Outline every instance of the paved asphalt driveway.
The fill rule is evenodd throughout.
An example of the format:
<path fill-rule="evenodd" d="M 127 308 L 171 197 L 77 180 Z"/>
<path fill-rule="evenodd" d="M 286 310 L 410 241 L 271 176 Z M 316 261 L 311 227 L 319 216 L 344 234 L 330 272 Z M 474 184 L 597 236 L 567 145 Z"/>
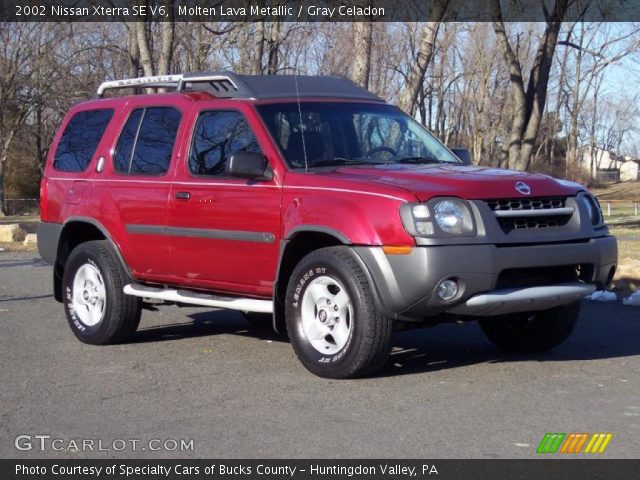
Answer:
<path fill-rule="evenodd" d="M 428 459 L 454 457 L 536 457 L 535 449 L 546 432 L 612 432 L 614 436 L 603 458 L 638 457 L 640 450 L 640 309 L 614 304 L 584 304 L 580 323 L 568 343 L 548 354 L 524 357 L 505 356 L 489 344 L 475 324 L 442 326 L 399 333 L 394 338 L 395 347 L 389 367 L 379 377 L 354 381 L 329 381 L 310 375 L 296 359 L 288 343 L 266 330 L 251 331 L 237 313 L 172 307 L 144 313 L 140 332 L 132 344 L 93 348 L 77 341 L 68 328 L 62 307 L 51 298 L 51 270 L 31 253 L 0 253 L 0 458 L 210 457 L 277 458 L 415 457 Z M 92 452 L 16 450 L 14 443 L 17 435 L 42 435 L 64 439 L 62 445 L 88 438 L 102 441 L 103 448 L 123 445 L 114 440 L 140 439 L 144 446 L 149 439 L 193 440 L 193 452 L 133 450 Z"/>

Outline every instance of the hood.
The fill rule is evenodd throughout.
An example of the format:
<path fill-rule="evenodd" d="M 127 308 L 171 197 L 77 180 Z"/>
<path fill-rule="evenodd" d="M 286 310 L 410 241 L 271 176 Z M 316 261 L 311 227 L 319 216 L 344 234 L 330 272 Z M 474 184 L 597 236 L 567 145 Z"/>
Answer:
<path fill-rule="evenodd" d="M 512 170 L 473 166 L 451 165 L 397 165 L 389 165 L 358 167 L 343 167 L 324 174 L 328 176 L 360 184 L 372 182 L 402 189 L 411 192 L 421 201 L 438 196 L 455 196 L 467 199 L 509 198 L 559 196 L 572 195 L 583 189 L 579 184 L 555 179 L 549 176 Z M 527 196 L 515 189 L 518 182 L 524 182 L 529 188 L 531 193 Z"/>

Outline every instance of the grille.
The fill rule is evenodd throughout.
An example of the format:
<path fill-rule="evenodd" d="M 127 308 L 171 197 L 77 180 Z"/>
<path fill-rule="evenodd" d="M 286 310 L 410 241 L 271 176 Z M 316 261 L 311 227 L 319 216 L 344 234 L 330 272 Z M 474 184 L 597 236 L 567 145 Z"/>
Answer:
<path fill-rule="evenodd" d="M 565 208 L 566 204 L 566 197 L 541 197 L 537 198 L 499 199 L 486 200 L 486 203 L 493 212 L 495 212 L 498 223 L 504 232 L 508 233 L 514 230 L 529 229 L 544 229 L 565 226 L 571 219 L 572 213 L 561 214 L 553 213 L 546 213 L 545 210 Z M 516 213 L 520 211 L 524 212 L 522 216 L 515 214 L 510 214 L 507 216 L 500 216 L 500 212 L 511 212 Z M 531 215 L 533 211 L 540 213 Z"/>
<path fill-rule="evenodd" d="M 541 198 L 504 199 L 487 200 L 486 202 L 493 211 L 518 210 L 541 210 L 555 208 L 563 208 L 566 204 L 566 197 L 543 197 Z"/>

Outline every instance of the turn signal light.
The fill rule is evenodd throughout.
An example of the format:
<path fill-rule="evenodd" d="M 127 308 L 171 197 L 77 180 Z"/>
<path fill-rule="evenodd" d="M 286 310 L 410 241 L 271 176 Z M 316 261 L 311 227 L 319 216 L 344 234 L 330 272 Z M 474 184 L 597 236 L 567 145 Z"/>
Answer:
<path fill-rule="evenodd" d="M 400 255 L 409 254 L 413 251 L 411 246 L 383 246 L 382 248 L 384 253 L 390 255 Z"/>

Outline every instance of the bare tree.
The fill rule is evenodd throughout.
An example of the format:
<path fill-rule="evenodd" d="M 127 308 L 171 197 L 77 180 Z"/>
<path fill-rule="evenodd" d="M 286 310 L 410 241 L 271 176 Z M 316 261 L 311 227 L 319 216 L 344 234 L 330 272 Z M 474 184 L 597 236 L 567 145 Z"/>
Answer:
<path fill-rule="evenodd" d="M 508 158 L 508 166 L 523 170 L 528 169 L 533 153 L 545 106 L 550 72 L 558 39 L 558 35 L 569 4 L 571 0 L 556 0 L 552 13 L 546 13 L 546 20 L 544 29 L 539 39 L 537 53 L 530 69 L 526 89 L 522 61 L 510 40 L 503 21 L 500 0 L 492 0 L 493 27 L 505 62 L 509 69 L 513 107 L 513 118 L 508 140 L 504 153 Z"/>
<path fill-rule="evenodd" d="M 168 14 L 168 18 L 162 21 L 136 21 L 131 24 L 131 28 L 136 42 L 135 50 L 137 55 L 131 60 L 140 65 L 145 76 L 165 75 L 171 72 L 171 63 L 174 50 L 175 29 L 173 3 L 171 0 L 165 0 L 163 3 Z M 159 42 L 154 37 L 160 36 Z M 153 48 L 159 44 L 159 48 Z M 157 35 L 157 30 L 161 31 Z"/>
<path fill-rule="evenodd" d="M 148 22 L 140 21 L 132 22 L 132 28 L 135 36 L 140 65 L 145 76 L 154 76 L 154 63 L 149 42 L 150 38 L 150 34 L 149 29 L 150 25 Z"/>
<path fill-rule="evenodd" d="M 34 106 L 30 84 L 30 68 L 36 60 L 43 47 L 40 27 L 34 23 L 6 24 L 0 31 L 1 44 L 0 61 L 0 69 L 3 73 L 0 77 L 0 216 L 4 216 L 6 211 L 5 175 L 9 153 L 18 134 L 25 125 L 30 114 L 33 110 Z"/>
<path fill-rule="evenodd" d="M 280 48 L 281 40 L 281 30 L 282 22 L 278 21 L 275 21 L 270 24 L 269 35 L 267 40 L 268 60 L 267 74 L 274 75 L 278 73 Z"/>
<path fill-rule="evenodd" d="M 640 31 L 636 25 L 611 28 L 607 24 L 599 23 L 594 24 L 581 21 L 572 23 L 567 30 L 565 38 L 558 44 L 566 47 L 563 57 L 560 82 L 564 108 L 567 112 L 566 119 L 568 126 L 566 158 L 566 170 L 570 171 L 578 159 L 580 141 L 593 145 L 594 141 L 593 129 L 597 123 L 596 113 L 599 102 L 592 102 L 592 128 L 587 128 L 585 135 L 580 135 L 581 131 L 580 115 L 589 99 L 598 96 L 606 69 L 614 65 L 624 58 L 637 52 L 639 45 L 638 35 Z M 591 177 L 595 175 L 594 165 L 591 166 Z"/>
<path fill-rule="evenodd" d="M 372 22 L 356 22 L 354 26 L 355 46 L 353 64 L 351 71 L 351 80 L 365 88 L 369 88 L 369 82 L 371 66 L 372 43 L 373 27 Z"/>
<path fill-rule="evenodd" d="M 640 42 L 638 25 L 579 22 L 563 22 L 563 12 L 574 0 L 548 0 L 547 21 L 540 24 L 505 24 L 499 7 L 507 2 L 494 0 L 494 23 L 444 23 L 451 0 L 436 0 L 426 23 L 307 23 L 259 21 L 252 23 L 216 21 L 182 22 L 3 24 L 0 34 L 0 210 L 6 211 L 5 196 L 37 192 L 38 170 L 61 119 L 73 103 L 91 97 L 103 79 L 171 73 L 177 71 L 226 70 L 257 74 L 299 73 L 345 75 L 414 115 L 449 145 L 471 147 L 475 163 L 562 173 L 561 167 L 580 159 L 580 147 L 620 150 L 638 145 L 637 97 L 628 88 Z M 627 69 L 628 77 L 620 78 L 620 64 Z M 558 161 L 566 154 L 568 163 Z M 34 178 L 28 181 L 22 179 L 26 174 Z M 595 159 L 591 171 L 599 167 Z"/>
<path fill-rule="evenodd" d="M 432 57 L 439 27 L 448 7 L 449 0 L 435 0 L 429 15 L 429 20 L 423 26 L 420 45 L 416 55 L 415 62 L 409 74 L 404 87 L 399 97 L 398 102 L 399 108 L 412 115 L 415 113 L 418 97 L 422 87 L 427 69 Z"/>
<path fill-rule="evenodd" d="M 265 21 L 263 20 L 256 23 L 256 29 L 254 34 L 253 58 L 251 64 L 250 73 L 256 75 L 263 73 L 263 64 L 264 48 L 266 40 L 265 35 Z"/>
<path fill-rule="evenodd" d="M 170 73 L 172 57 L 174 49 L 173 45 L 175 36 L 174 11 L 173 1 L 169 0 L 165 0 L 164 4 L 167 10 L 168 19 L 161 23 L 161 38 L 162 40 L 161 49 L 158 61 L 158 67 L 157 74 L 164 75 Z"/>

